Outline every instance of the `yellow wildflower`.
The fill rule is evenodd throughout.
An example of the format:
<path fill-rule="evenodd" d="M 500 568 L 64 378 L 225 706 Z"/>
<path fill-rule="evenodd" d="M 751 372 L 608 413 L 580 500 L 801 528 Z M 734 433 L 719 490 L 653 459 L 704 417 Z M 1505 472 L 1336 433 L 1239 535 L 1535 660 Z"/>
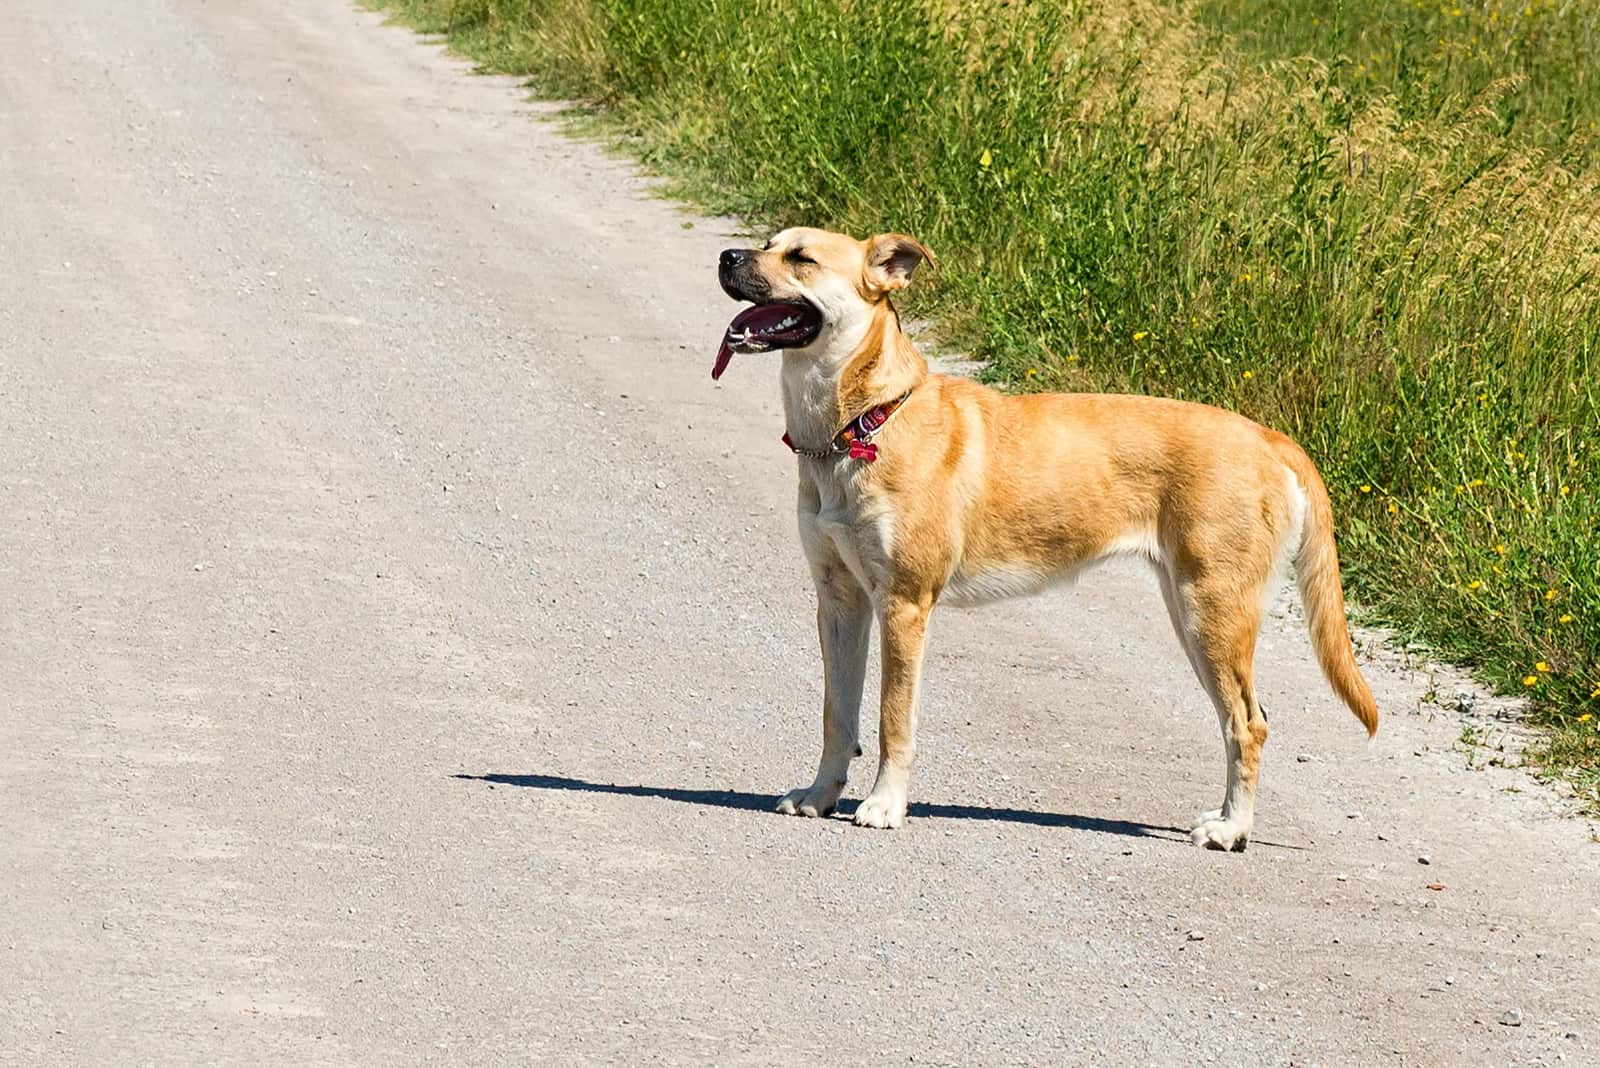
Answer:
<path fill-rule="evenodd" d="M 1503 556 L 1507 555 L 1508 549 L 1504 543 L 1499 543 L 1494 546 L 1494 551 L 1500 555 Z"/>
<path fill-rule="evenodd" d="M 1526 687 L 1531 687 L 1537 684 L 1538 680 L 1535 675 L 1528 675 L 1523 677 L 1522 684 Z"/>
<path fill-rule="evenodd" d="M 1394 502 L 1390 502 L 1387 509 L 1390 514 L 1398 514 L 1399 509 L 1397 504 Z"/>
<path fill-rule="evenodd" d="M 1030 380 L 1035 378 L 1039 375 L 1037 369 L 1030 367 L 1025 371 L 1025 377 Z"/>
<path fill-rule="evenodd" d="M 992 155 L 989 149 L 985 148 L 980 157 L 979 162 L 980 167 L 987 169 L 992 165 L 993 159 Z"/>
<path fill-rule="evenodd" d="M 1475 591 L 1481 588 L 1482 584 L 1481 580 L 1474 579 L 1467 584 L 1466 589 L 1470 591 Z"/>
<path fill-rule="evenodd" d="M 1550 673 L 1550 668 L 1547 662 L 1541 660 L 1535 664 L 1535 671 L 1542 673 Z"/>
<path fill-rule="evenodd" d="M 1136 342 L 1141 341 L 1148 336 L 1148 331 L 1138 331 L 1132 334 L 1132 339 Z"/>
<path fill-rule="evenodd" d="M 1249 370 L 1243 371 L 1243 378 L 1247 380 L 1254 377 L 1253 371 Z"/>
<path fill-rule="evenodd" d="M 1577 722 L 1582 723 L 1587 722 L 1593 719 L 1593 713 L 1586 713 L 1578 717 Z"/>
<path fill-rule="evenodd" d="M 1569 496 L 1571 492 L 1570 486 L 1564 485 L 1560 487 L 1560 494 L 1563 498 Z"/>
<path fill-rule="evenodd" d="M 1552 588 L 1545 591 L 1544 598 L 1547 602 L 1552 602 L 1558 599 L 1559 593 L 1556 589 Z"/>
<path fill-rule="evenodd" d="M 1370 484 L 1362 484 L 1358 487 L 1361 493 L 1366 494 L 1371 492 L 1371 488 Z"/>
<path fill-rule="evenodd" d="M 1568 624 L 1574 621 L 1574 616 L 1568 612 L 1558 618 L 1558 623 L 1563 624 Z"/>

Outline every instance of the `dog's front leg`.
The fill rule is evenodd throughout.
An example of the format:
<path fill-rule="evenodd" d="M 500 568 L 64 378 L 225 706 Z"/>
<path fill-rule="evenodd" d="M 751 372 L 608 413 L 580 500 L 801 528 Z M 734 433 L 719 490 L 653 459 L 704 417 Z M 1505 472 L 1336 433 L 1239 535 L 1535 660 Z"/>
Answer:
<path fill-rule="evenodd" d="M 822 571 L 817 578 L 818 609 L 817 622 L 825 672 L 823 712 L 823 746 L 816 779 L 810 786 L 791 791 L 776 806 L 780 813 L 813 817 L 830 815 L 847 781 L 849 762 L 859 754 L 859 718 L 872 617 L 869 598 L 841 567 Z"/>
<path fill-rule="evenodd" d="M 886 598 L 880 615 L 882 675 L 880 714 L 880 763 L 874 787 L 853 816 L 856 825 L 880 828 L 898 828 L 903 824 L 907 811 L 910 775 L 915 753 L 916 710 L 928 619 L 934 602 L 932 596 L 909 597 L 891 594 Z"/>

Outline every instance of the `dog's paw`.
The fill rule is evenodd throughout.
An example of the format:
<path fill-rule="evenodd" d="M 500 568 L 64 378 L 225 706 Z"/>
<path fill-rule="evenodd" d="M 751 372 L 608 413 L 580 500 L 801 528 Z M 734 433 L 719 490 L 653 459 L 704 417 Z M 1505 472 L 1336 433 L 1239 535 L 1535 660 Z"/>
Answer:
<path fill-rule="evenodd" d="M 810 786 L 790 791 L 777 803 L 776 812 L 783 814 L 814 818 L 825 817 L 833 813 L 843 785 L 835 786 L 814 783 Z"/>
<path fill-rule="evenodd" d="M 903 793 L 874 790 L 859 806 L 853 816 L 853 822 L 858 826 L 882 829 L 897 829 L 904 825 L 907 808 L 907 801 Z"/>
<path fill-rule="evenodd" d="M 1238 822 L 1220 818 L 1220 814 L 1208 814 L 1192 829 L 1191 836 L 1194 845 L 1207 849 L 1238 852 L 1244 851 L 1247 845 L 1250 828 Z"/>

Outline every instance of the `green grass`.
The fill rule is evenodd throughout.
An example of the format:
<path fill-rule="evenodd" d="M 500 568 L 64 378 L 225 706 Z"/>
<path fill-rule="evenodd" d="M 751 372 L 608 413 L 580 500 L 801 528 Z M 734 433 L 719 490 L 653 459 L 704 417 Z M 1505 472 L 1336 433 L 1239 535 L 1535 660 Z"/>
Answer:
<path fill-rule="evenodd" d="M 1594 159 L 1600 68 L 1593 60 L 1600 48 L 1600 5 L 1562 0 L 1481 0 L 1467 3 L 1400 0 L 1384 4 L 1274 0 L 1201 0 L 1196 11 L 1203 23 L 1232 35 L 1251 57 L 1268 60 L 1310 54 L 1327 61 L 1339 86 L 1361 100 L 1388 97 L 1405 120 L 1428 121 L 1456 114 L 1500 80 L 1517 79 L 1494 103 L 1495 122 L 1508 141 L 1547 149 L 1582 167 Z"/>
<path fill-rule="evenodd" d="M 1132 389 L 1232 407 L 1298 438 L 1322 467 L 1336 502 L 1348 586 L 1369 617 L 1474 668 L 1494 687 L 1528 695 L 1550 736 L 1536 758 L 1600 807 L 1600 390 L 1600 177 L 1592 125 L 1600 113 L 1596 16 L 1565 6 L 1441 8 L 1351 0 L 1316 16 L 1289 0 L 1208 0 L 1195 6 L 981 0 L 744 0 L 387 0 L 380 5 L 495 70 L 530 76 L 541 93 L 585 102 L 600 125 L 695 202 L 770 227 L 802 222 L 862 233 L 895 228 L 918 235 L 940 254 L 944 269 L 910 298 L 1011 388 Z"/>

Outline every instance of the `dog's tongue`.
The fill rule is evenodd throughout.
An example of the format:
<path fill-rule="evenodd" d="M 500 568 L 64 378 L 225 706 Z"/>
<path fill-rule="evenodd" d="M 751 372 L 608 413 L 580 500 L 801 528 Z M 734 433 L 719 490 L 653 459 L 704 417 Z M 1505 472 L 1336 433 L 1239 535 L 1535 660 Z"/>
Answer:
<path fill-rule="evenodd" d="M 732 320 L 725 332 L 719 347 L 712 373 L 713 380 L 718 379 L 728 366 L 735 351 L 754 352 L 771 350 L 773 345 L 753 336 L 772 329 L 797 312 L 795 306 L 787 304 L 757 305 L 744 309 Z M 734 343 L 742 345 L 738 350 L 733 347 Z"/>

